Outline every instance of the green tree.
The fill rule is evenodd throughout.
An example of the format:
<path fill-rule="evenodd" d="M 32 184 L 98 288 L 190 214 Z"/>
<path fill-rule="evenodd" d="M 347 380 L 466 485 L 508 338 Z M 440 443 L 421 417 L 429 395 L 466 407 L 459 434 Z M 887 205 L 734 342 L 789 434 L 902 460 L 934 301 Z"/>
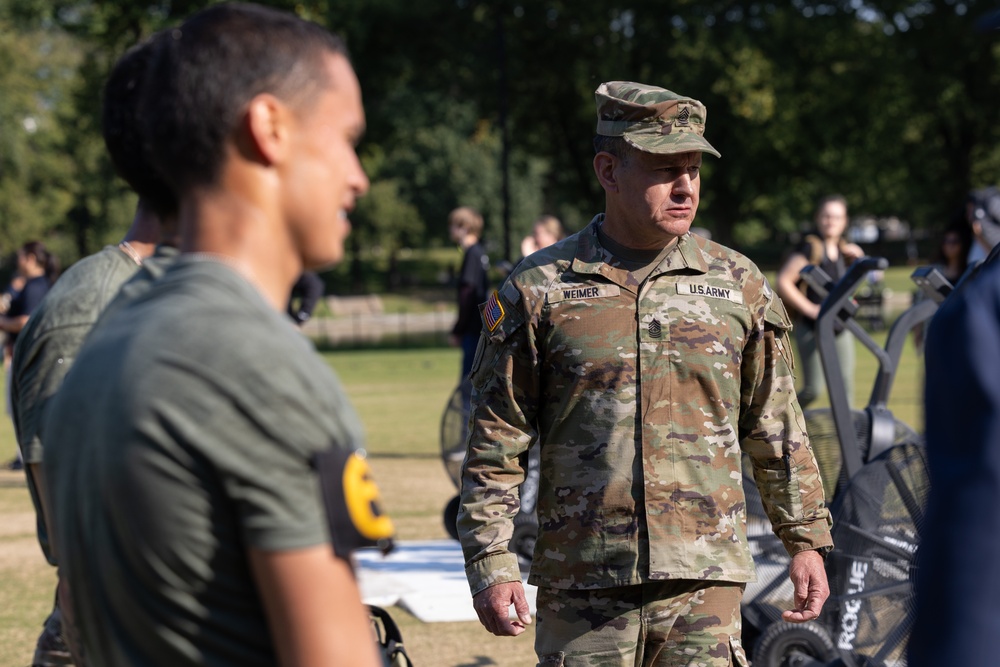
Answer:
<path fill-rule="evenodd" d="M 709 108 L 708 137 L 724 157 L 706 159 L 700 221 L 724 242 L 746 245 L 779 238 L 808 222 L 816 198 L 831 191 L 845 194 L 854 212 L 899 216 L 927 227 L 943 221 L 969 188 L 995 182 L 999 166 L 1000 41 L 973 32 L 973 20 L 993 6 L 983 0 L 896 0 L 876 4 L 851 0 L 795 0 L 789 4 L 738 0 L 633 0 L 615 3 L 577 3 L 566 0 L 455 0 L 422 4 L 400 0 L 305 0 L 268 3 L 324 23 L 344 36 L 362 85 L 369 125 L 363 153 L 378 157 L 371 194 L 356 213 L 359 247 L 429 246 L 446 243 L 445 221 L 449 209 L 464 203 L 483 210 L 493 256 L 502 253 L 504 120 L 508 137 L 512 247 L 540 212 L 554 213 L 576 230 L 603 208 L 603 195 L 592 173 L 593 91 L 604 80 L 628 79 L 657 84 L 701 99 Z M 100 84 L 116 58 L 132 43 L 206 5 L 205 1 L 0 0 L 0 16 L 19 25 L 0 32 L 0 116 L 5 122 L 0 139 L 0 205 L 7 242 L 24 224 L 74 242 L 78 252 L 90 251 L 125 226 L 133 201 L 123 184 L 111 177 L 97 129 Z M 53 62 L 42 39 L 56 39 L 69 59 L 56 77 L 41 75 Z M 37 128 L 30 134 L 22 123 L 41 98 Z"/>
<path fill-rule="evenodd" d="M 59 224 L 72 206 L 75 175 L 71 163 L 62 158 L 62 148 L 72 128 L 66 126 L 64 115 L 72 105 L 72 92 L 78 78 L 79 46 L 74 40 L 57 29 L 15 21 L 4 4 L 0 4 L 0 109 L 0 252 L 7 256 L 27 240 L 40 239 L 65 260 L 71 244 L 59 232 Z"/>

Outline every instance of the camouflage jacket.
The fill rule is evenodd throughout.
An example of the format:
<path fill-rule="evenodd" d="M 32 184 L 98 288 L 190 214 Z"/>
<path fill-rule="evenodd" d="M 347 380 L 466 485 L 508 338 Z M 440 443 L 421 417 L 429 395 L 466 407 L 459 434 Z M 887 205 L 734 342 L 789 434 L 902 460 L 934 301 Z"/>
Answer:
<path fill-rule="evenodd" d="M 751 581 L 755 577 L 746 534 L 740 451 L 749 454 L 770 521 L 790 554 L 831 545 L 829 512 L 795 392 L 787 315 L 757 267 L 740 253 L 687 233 L 641 286 L 600 246 L 596 231 L 601 215 L 583 231 L 526 258 L 482 308 L 484 330 L 472 371 L 474 391 L 458 525 L 473 595 L 487 586 L 520 579 L 516 558 L 508 549 L 529 447 L 537 440 L 542 454 L 537 508 L 540 525 L 529 582 L 555 588 L 593 589 L 672 579 Z"/>

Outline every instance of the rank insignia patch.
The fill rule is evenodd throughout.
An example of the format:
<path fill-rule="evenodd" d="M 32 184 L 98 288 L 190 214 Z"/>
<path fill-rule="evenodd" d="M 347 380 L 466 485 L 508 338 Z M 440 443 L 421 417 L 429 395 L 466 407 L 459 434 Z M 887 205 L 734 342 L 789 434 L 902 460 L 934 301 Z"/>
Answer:
<path fill-rule="evenodd" d="M 486 303 L 482 306 L 482 319 L 489 332 L 493 332 L 497 328 L 504 318 L 505 312 L 496 291 L 494 291 L 491 295 Z"/>

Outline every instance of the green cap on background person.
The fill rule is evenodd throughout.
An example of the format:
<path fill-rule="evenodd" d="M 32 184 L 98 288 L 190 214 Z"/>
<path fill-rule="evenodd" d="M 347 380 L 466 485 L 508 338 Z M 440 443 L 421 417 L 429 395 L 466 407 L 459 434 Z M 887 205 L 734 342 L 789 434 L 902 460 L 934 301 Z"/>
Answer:
<path fill-rule="evenodd" d="M 699 151 L 721 157 L 720 153 L 703 137 L 708 110 L 701 102 L 658 87 L 632 82 L 612 81 L 602 83 L 595 92 L 598 119 L 596 133 L 601 136 L 622 137 L 630 145 L 641 151 L 662 154 L 669 154 Z"/>

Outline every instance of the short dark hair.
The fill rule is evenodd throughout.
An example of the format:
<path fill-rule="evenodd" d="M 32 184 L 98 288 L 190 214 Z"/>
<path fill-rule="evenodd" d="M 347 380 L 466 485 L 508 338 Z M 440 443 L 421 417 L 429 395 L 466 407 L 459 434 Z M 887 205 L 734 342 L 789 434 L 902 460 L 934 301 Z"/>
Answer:
<path fill-rule="evenodd" d="M 149 209 L 161 216 L 173 216 L 177 210 L 177 197 L 160 176 L 148 158 L 138 123 L 141 92 L 150 90 L 143 85 L 158 42 L 162 40 L 162 32 L 149 39 L 130 48 L 115 64 L 103 88 L 101 124 L 105 144 L 117 174 L 129 184 Z"/>
<path fill-rule="evenodd" d="M 34 240 L 24 243 L 19 250 L 23 255 L 33 255 L 39 265 L 43 268 L 46 279 L 52 284 L 59 275 L 60 265 L 58 257 L 51 253 L 41 241 Z"/>
<path fill-rule="evenodd" d="M 840 203 L 847 211 L 848 205 L 846 198 L 840 194 L 829 194 L 820 198 L 815 209 L 815 216 L 819 216 L 827 205 L 831 203 Z"/>
<path fill-rule="evenodd" d="M 595 153 L 606 152 L 619 158 L 627 164 L 631 159 L 639 150 L 627 142 L 623 137 L 617 136 L 613 136 L 595 135 L 593 142 Z"/>
<path fill-rule="evenodd" d="M 179 193 L 195 185 L 212 185 L 217 182 L 223 162 L 225 142 L 235 129 L 248 102 L 256 95 L 266 92 L 303 109 L 314 100 L 316 91 L 332 86 L 325 64 L 326 54 L 348 55 L 343 42 L 322 27 L 286 12 L 245 3 L 229 3 L 212 6 L 193 15 L 179 27 L 165 30 L 165 38 L 157 50 L 147 83 L 156 88 L 156 95 L 143 95 L 142 124 L 152 159 L 162 176 Z"/>

